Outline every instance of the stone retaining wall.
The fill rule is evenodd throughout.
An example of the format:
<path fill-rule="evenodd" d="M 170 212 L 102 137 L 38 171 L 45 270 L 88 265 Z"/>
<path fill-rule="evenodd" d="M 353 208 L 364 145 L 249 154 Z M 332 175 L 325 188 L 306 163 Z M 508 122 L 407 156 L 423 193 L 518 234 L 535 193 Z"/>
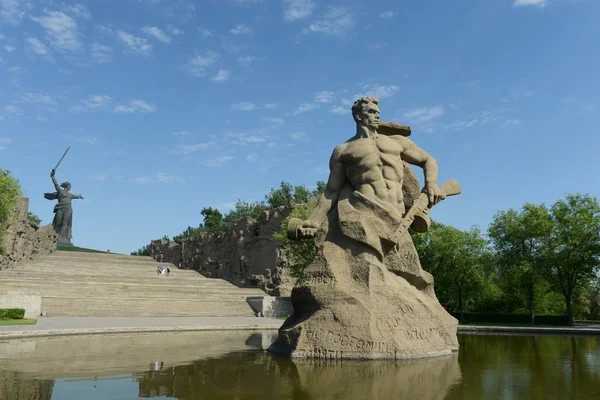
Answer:
<path fill-rule="evenodd" d="M 5 228 L 2 245 L 3 253 L 0 257 L 0 270 L 9 268 L 13 268 L 21 262 L 31 260 L 37 256 L 49 254 L 56 250 L 58 236 L 51 225 L 40 226 L 28 220 L 28 210 L 29 200 L 26 198 L 18 198 L 17 203 L 16 216 Z"/>
<path fill-rule="evenodd" d="M 239 287 L 259 287 L 267 293 L 275 296 L 282 295 L 290 296 L 292 285 L 292 279 L 288 277 L 285 269 L 286 261 L 281 248 L 281 243 L 273 238 L 273 234 L 280 230 L 281 224 L 291 211 L 290 207 L 281 207 L 273 210 L 265 211 L 258 220 L 246 219 L 237 222 L 233 229 L 227 232 L 217 233 L 203 233 L 196 237 L 185 239 L 180 243 L 164 240 L 154 240 L 151 244 L 151 254 L 154 259 L 160 262 L 170 262 L 183 269 L 191 269 L 196 270 L 206 277 L 224 279 Z"/>

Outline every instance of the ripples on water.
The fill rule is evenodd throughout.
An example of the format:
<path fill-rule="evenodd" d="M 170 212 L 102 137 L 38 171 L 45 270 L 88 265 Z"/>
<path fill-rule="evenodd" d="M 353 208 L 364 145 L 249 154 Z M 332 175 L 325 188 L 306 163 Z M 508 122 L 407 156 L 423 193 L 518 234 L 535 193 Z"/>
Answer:
<path fill-rule="evenodd" d="M 7 341 L 0 343 L 0 399 L 14 400 L 91 400 L 152 398 L 157 397 L 186 400 L 237 399 L 241 400 L 300 399 L 420 400 L 497 399 L 507 400 L 600 399 L 600 342 L 598 337 L 483 335 L 463 335 L 459 337 L 461 348 L 458 356 L 407 362 L 370 361 L 366 362 L 292 361 L 263 352 L 275 338 L 274 333 L 228 332 L 201 332 L 139 335 L 119 335 Z"/>

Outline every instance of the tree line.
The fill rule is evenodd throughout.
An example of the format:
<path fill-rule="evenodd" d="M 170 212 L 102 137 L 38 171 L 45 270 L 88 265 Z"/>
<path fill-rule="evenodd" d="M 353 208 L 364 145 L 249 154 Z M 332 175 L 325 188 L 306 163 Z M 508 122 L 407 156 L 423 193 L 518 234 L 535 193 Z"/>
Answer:
<path fill-rule="evenodd" d="M 464 230 L 434 221 L 428 231 L 422 234 L 411 232 L 423 269 L 434 275 L 436 296 L 449 311 L 456 312 L 463 318 L 466 312 L 514 314 L 528 314 L 530 323 L 535 323 L 535 315 L 567 315 L 570 325 L 577 318 L 600 319 L 600 280 L 598 274 L 600 263 L 600 205 L 597 199 L 587 194 L 576 193 L 567 195 L 551 205 L 526 203 L 521 208 L 497 211 L 485 232 L 477 226 Z M 228 231 L 237 220 L 247 217 L 257 219 L 263 211 L 287 205 L 293 207 L 290 216 L 283 221 L 280 231 L 273 236 L 282 242 L 292 276 L 298 276 L 313 259 L 316 249 L 314 240 L 290 241 L 286 234 L 288 220 L 292 217 L 307 219 L 316 205 L 318 196 L 325 188 L 325 182 L 318 182 L 315 189 L 311 190 L 302 185 L 296 186 L 282 181 L 279 188 L 270 190 L 264 201 L 256 202 L 237 201 L 235 207 L 225 215 L 210 206 L 201 210 L 203 221 L 196 227 L 190 227 L 172 239 L 177 241 L 183 238 L 196 236 L 200 232 Z"/>

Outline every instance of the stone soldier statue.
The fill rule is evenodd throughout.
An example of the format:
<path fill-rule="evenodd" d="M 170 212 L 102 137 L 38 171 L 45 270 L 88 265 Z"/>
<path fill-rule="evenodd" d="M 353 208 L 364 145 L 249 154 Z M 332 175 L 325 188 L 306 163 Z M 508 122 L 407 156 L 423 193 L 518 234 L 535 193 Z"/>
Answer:
<path fill-rule="evenodd" d="M 356 135 L 334 149 L 329 163 L 330 173 L 326 188 L 308 220 L 289 219 L 288 236 L 292 239 L 315 238 L 317 249 L 315 258 L 298 279 L 292 293 L 294 312 L 281 327 L 278 339 L 268 350 L 293 357 L 316 358 L 355 358 L 370 359 L 387 358 L 402 359 L 446 355 L 458 350 L 456 331 L 457 321 L 444 310 L 435 296 L 432 276 L 422 269 L 408 229 L 422 232 L 427 231 L 430 221 L 427 215 L 433 206 L 446 197 L 460 193 L 459 185 L 452 179 L 438 186 L 437 181 L 438 166 L 436 160 L 405 136 L 411 133 L 409 128 L 390 134 L 390 126 L 403 127 L 394 123 L 380 123 L 379 99 L 372 97 L 362 97 L 355 102 L 351 111 L 356 124 Z M 425 184 L 422 193 L 417 194 L 408 205 L 403 188 L 407 175 L 406 162 L 424 169 Z"/>
<path fill-rule="evenodd" d="M 54 230 L 59 234 L 58 245 L 61 246 L 72 246 L 72 215 L 73 215 L 71 203 L 72 199 L 83 199 L 82 195 L 77 195 L 70 193 L 71 185 L 69 182 L 64 182 L 59 185 L 55 177 L 55 171 L 62 160 L 62 158 L 54 169 L 52 169 L 50 176 L 57 192 L 44 193 L 44 197 L 49 200 L 58 200 L 58 202 L 54 208 L 54 218 L 52 223 Z M 67 152 L 62 156 L 66 155 Z"/>

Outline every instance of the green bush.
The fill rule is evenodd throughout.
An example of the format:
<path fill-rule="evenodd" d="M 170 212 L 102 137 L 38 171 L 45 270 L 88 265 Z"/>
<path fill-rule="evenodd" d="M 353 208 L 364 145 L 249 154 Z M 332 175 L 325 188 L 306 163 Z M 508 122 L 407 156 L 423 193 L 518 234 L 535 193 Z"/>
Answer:
<path fill-rule="evenodd" d="M 0 309 L 0 320 L 19 319 L 23 319 L 24 317 L 25 311 L 24 309 L 16 308 L 12 308 L 10 309 Z"/>

